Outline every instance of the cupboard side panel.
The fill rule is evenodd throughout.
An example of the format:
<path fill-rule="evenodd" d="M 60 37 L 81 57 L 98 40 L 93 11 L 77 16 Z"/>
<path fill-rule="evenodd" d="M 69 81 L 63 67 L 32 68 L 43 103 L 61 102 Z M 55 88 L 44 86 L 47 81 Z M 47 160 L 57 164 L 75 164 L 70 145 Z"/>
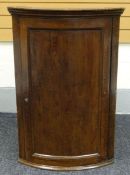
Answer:
<path fill-rule="evenodd" d="M 119 33 L 119 23 L 120 19 L 119 16 L 117 17 L 113 17 L 113 22 L 112 33 L 112 37 L 111 54 L 111 59 L 110 68 L 111 66 L 110 75 L 110 98 L 109 115 L 109 125 L 108 142 L 108 158 L 113 158 L 114 156 L 114 143 L 115 127 L 115 117 L 116 101 L 116 97 L 117 81 L 117 75 L 118 59 L 118 49 Z"/>
<path fill-rule="evenodd" d="M 17 118 L 18 128 L 19 150 L 19 156 L 20 158 L 24 158 L 26 157 L 25 144 L 25 122 L 23 116 L 23 106 L 22 95 L 23 97 L 22 88 L 22 70 L 21 53 L 20 36 L 20 25 L 19 18 L 17 16 L 13 16 L 12 18 L 13 26 L 13 37 L 14 43 L 13 41 L 14 50 L 14 54 L 15 72 L 15 76 L 16 92 L 17 110 Z"/>

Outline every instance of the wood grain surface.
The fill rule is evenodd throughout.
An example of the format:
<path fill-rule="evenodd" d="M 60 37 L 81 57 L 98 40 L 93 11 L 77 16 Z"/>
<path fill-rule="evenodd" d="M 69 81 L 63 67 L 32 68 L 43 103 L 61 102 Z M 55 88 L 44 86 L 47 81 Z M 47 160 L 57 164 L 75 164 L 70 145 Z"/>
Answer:
<path fill-rule="evenodd" d="M 119 18 L 124 9 L 78 10 L 54 10 L 22 9 L 8 8 L 13 17 L 14 45 L 17 95 L 18 117 L 20 160 L 26 164 L 31 164 L 34 166 L 43 168 L 45 166 L 60 169 L 68 169 L 81 167 L 80 170 L 87 166 L 96 165 L 103 165 L 111 162 L 114 156 L 114 126 L 115 110 L 116 88 L 117 66 L 117 56 L 119 32 Z"/>

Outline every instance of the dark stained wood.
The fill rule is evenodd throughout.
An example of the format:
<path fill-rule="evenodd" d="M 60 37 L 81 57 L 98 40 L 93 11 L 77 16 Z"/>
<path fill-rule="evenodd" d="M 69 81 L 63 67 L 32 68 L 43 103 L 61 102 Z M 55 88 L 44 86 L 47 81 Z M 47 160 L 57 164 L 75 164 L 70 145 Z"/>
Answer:
<path fill-rule="evenodd" d="M 64 17 L 62 16 L 71 17 L 69 16 L 74 17 L 93 16 L 103 16 L 108 15 L 117 16 L 121 15 L 121 13 L 125 10 L 122 8 L 111 8 L 95 9 L 90 9 L 76 8 L 78 9 L 72 8 L 65 8 L 57 9 L 55 8 L 51 9 L 43 8 L 45 9 L 37 8 L 31 8 L 15 7 L 8 7 L 9 12 L 13 15 L 21 15 L 22 13 L 22 16 L 36 16 L 53 17 Z"/>
<path fill-rule="evenodd" d="M 84 30 L 53 31 L 35 30 L 37 31 L 30 31 L 30 63 L 31 71 L 29 76 L 31 80 L 31 103 L 30 107 L 33 114 L 31 114 L 33 122 L 34 148 L 35 152 L 43 154 L 52 155 L 55 153 L 56 155 L 71 156 L 93 153 L 97 153 L 98 138 L 100 137 L 98 121 L 99 94 L 100 88 L 99 84 L 100 70 L 100 65 L 99 63 L 101 56 L 100 57 L 101 49 L 99 43 L 101 43 L 100 38 L 100 31 Z M 91 53 L 94 48 L 94 44 L 99 46 L 95 49 L 98 51 Z M 42 50 L 38 49 L 42 44 Z M 37 136 L 41 134 L 42 132 L 42 138 Z M 85 140 L 82 133 L 84 133 L 86 138 Z M 81 143 L 78 146 L 77 143 Z"/>
<path fill-rule="evenodd" d="M 117 79 L 117 75 L 118 55 L 118 42 L 119 34 L 119 30 L 116 29 L 119 28 L 119 24 L 120 18 L 118 17 L 113 17 L 113 21 L 112 36 L 111 54 L 111 58 L 110 73 L 110 91 L 110 103 L 109 116 L 110 114 L 109 121 L 109 125 L 108 142 L 108 157 L 111 158 L 113 157 L 114 153 L 114 136 L 115 122 L 115 117 L 116 101 L 116 95 Z"/>
<path fill-rule="evenodd" d="M 21 162 L 36 167 L 62 170 L 92 168 L 105 165 L 112 162 L 114 155 L 114 131 L 116 82 L 117 72 L 117 56 L 118 42 L 119 18 L 124 9 L 109 9 L 83 10 L 79 9 L 75 10 L 64 10 L 9 8 L 9 10 L 12 14 L 13 18 L 14 49 L 15 57 L 15 68 L 17 96 L 18 118 L 19 140 L 19 157 Z"/>
<path fill-rule="evenodd" d="M 18 126 L 19 142 L 19 148 L 20 146 L 19 153 L 19 157 L 23 156 L 26 157 L 25 146 L 25 136 L 24 132 L 21 132 L 21 128 L 25 129 L 24 128 L 24 126 L 25 122 L 23 116 L 22 118 L 23 114 L 23 111 L 22 106 L 23 108 L 22 95 L 23 97 L 22 92 L 22 78 L 21 80 L 22 72 L 22 68 L 21 59 L 17 59 L 21 57 L 20 44 L 20 29 L 19 20 L 16 16 L 13 20 L 13 26 L 15 26 L 13 31 L 15 34 L 14 41 L 15 39 L 14 46 L 14 51 L 15 55 L 14 53 L 15 69 L 15 77 L 16 81 L 15 82 L 16 86 L 16 90 L 17 106 L 17 117 L 19 128 Z"/>

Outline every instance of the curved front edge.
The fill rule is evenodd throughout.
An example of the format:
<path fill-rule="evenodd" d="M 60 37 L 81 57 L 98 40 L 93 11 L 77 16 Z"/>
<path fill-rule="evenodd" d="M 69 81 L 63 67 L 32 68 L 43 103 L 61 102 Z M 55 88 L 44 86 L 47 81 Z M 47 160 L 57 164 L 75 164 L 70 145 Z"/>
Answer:
<path fill-rule="evenodd" d="M 18 161 L 23 164 L 33 167 L 38 168 L 51 170 L 66 171 L 77 170 L 81 170 L 90 169 L 97 168 L 109 165 L 110 164 L 114 163 L 114 159 L 112 159 L 105 161 L 100 162 L 100 163 L 88 165 L 78 166 L 73 166 L 67 167 L 63 166 L 59 166 L 43 165 L 37 164 L 29 162 L 20 158 L 19 159 Z"/>

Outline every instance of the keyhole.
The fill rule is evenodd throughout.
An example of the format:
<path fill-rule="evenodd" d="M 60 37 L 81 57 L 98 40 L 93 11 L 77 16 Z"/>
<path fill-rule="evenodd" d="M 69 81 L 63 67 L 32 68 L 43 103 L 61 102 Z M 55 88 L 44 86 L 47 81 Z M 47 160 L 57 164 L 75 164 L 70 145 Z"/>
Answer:
<path fill-rule="evenodd" d="M 27 103 L 28 102 L 28 98 L 26 98 L 23 100 Z"/>

